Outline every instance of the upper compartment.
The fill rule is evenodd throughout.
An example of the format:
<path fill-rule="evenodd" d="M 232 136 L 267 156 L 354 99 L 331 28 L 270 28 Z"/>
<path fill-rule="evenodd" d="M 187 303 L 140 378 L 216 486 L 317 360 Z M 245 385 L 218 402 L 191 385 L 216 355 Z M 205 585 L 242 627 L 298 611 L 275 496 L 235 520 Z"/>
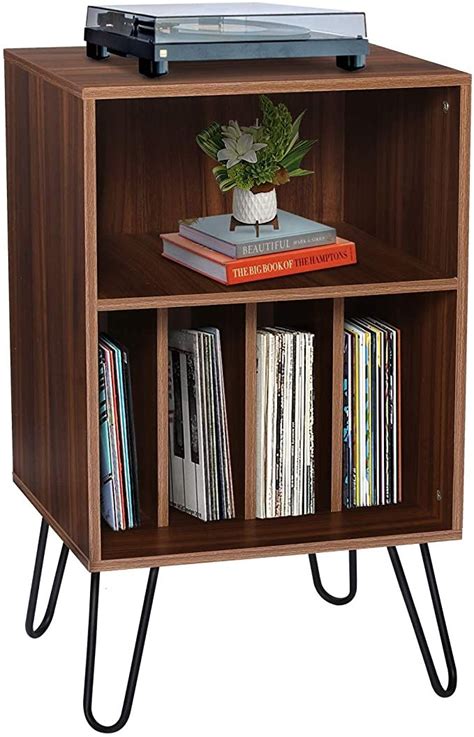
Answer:
<path fill-rule="evenodd" d="M 305 109 L 301 136 L 318 140 L 304 164 L 315 171 L 314 176 L 297 179 L 277 189 L 279 207 L 336 226 L 339 235 L 357 242 L 358 265 L 230 287 L 226 287 L 161 258 L 159 233 L 177 230 L 179 219 L 231 212 L 231 197 L 221 195 L 212 174 L 212 164 L 198 148 L 194 136 L 210 122 L 234 119 L 250 124 L 259 116 L 258 95 L 241 95 L 162 99 L 103 100 L 97 102 L 98 291 L 101 307 L 139 305 L 140 298 L 154 298 L 155 305 L 177 306 L 190 303 L 275 299 L 277 290 L 302 290 L 300 297 L 341 296 L 382 292 L 390 283 L 392 292 L 456 287 L 445 282 L 457 276 L 458 182 L 460 87 L 426 88 L 270 95 L 274 101 L 285 101 L 294 116 Z"/>

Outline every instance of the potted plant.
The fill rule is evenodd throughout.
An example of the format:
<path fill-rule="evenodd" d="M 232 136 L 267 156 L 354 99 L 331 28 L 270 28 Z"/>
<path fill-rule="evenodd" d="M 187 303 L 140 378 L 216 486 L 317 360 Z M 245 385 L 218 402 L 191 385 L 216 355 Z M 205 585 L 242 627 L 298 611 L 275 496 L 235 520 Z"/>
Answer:
<path fill-rule="evenodd" d="M 309 175 L 312 171 L 301 168 L 302 160 L 316 141 L 299 139 L 299 130 L 304 111 L 294 120 L 285 104 L 275 104 L 263 94 L 259 98 L 262 115 L 261 123 L 257 120 L 253 126 L 241 126 L 235 119 L 224 125 L 214 122 L 196 136 L 196 141 L 205 154 L 218 163 L 212 171 L 222 192 L 233 191 L 232 215 L 237 223 L 258 225 L 275 221 L 277 213 L 276 187 L 289 183 L 292 178 Z"/>

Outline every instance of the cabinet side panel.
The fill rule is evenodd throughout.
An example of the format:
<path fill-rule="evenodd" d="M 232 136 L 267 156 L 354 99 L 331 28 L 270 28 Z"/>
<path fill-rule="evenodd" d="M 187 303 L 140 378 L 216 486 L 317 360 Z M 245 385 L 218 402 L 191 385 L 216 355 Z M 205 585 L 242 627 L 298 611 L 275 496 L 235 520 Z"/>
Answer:
<path fill-rule="evenodd" d="M 6 80 L 9 219 L 9 253 L 11 316 L 13 461 L 15 479 L 42 512 L 83 559 L 88 557 L 88 533 L 85 310 L 84 203 L 84 146 L 82 101 L 11 64 L 6 64 Z"/>

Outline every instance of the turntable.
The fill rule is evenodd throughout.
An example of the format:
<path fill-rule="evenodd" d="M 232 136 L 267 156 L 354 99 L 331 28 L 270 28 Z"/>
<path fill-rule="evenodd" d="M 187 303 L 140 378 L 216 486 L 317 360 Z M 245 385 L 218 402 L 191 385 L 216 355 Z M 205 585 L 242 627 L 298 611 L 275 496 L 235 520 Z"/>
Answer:
<path fill-rule="evenodd" d="M 263 3 L 229 4 L 143 5 L 88 6 L 85 34 L 87 45 L 87 56 L 98 61 L 108 58 L 109 53 L 138 57 L 139 72 L 149 77 L 157 77 L 168 73 L 168 62 L 183 61 L 266 59 L 285 59 L 309 57 L 335 57 L 337 66 L 346 71 L 354 71 L 364 68 L 368 47 L 365 13 L 305 8 Z"/>

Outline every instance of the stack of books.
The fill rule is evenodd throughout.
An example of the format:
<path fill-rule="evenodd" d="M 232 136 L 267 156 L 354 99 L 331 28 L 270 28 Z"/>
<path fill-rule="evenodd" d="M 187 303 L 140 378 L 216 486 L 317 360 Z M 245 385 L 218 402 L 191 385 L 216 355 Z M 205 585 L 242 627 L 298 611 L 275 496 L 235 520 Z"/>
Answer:
<path fill-rule="evenodd" d="M 234 231 L 230 231 L 230 215 L 209 216 L 180 224 L 178 233 L 160 234 L 163 241 L 163 256 L 223 284 L 231 285 L 353 264 L 357 262 L 355 243 L 337 237 L 335 228 L 278 209 L 279 228 L 275 231 L 270 224 L 260 226 L 260 234 L 257 238 L 254 225 L 238 226 Z"/>
<path fill-rule="evenodd" d="M 169 333 L 169 402 L 170 501 L 171 505 L 204 521 L 228 519 L 235 517 L 229 441 L 220 336 L 218 328 L 206 328 L 197 330 L 179 330 Z"/>
<path fill-rule="evenodd" d="M 101 508 L 102 517 L 114 531 L 137 527 L 140 522 L 138 494 L 138 477 L 129 358 L 126 348 L 102 333 L 99 339 L 99 406 L 100 442 Z"/>
<path fill-rule="evenodd" d="M 343 500 L 346 508 L 394 504 L 401 501 L 400 383 L 400 330 L 385 322 L 372 318 L 359 318 L 346 321 L 344 334 L 343 433 Z"/>
<path fill-rule="evenodd" d="M 314 405 L 314 337 L 312 333 L 282 328 L 268 328 L 257 331 L 257 415 L 256 482 L 257 518 L 263 518 L 310 514 L 315 512 Z"/>

